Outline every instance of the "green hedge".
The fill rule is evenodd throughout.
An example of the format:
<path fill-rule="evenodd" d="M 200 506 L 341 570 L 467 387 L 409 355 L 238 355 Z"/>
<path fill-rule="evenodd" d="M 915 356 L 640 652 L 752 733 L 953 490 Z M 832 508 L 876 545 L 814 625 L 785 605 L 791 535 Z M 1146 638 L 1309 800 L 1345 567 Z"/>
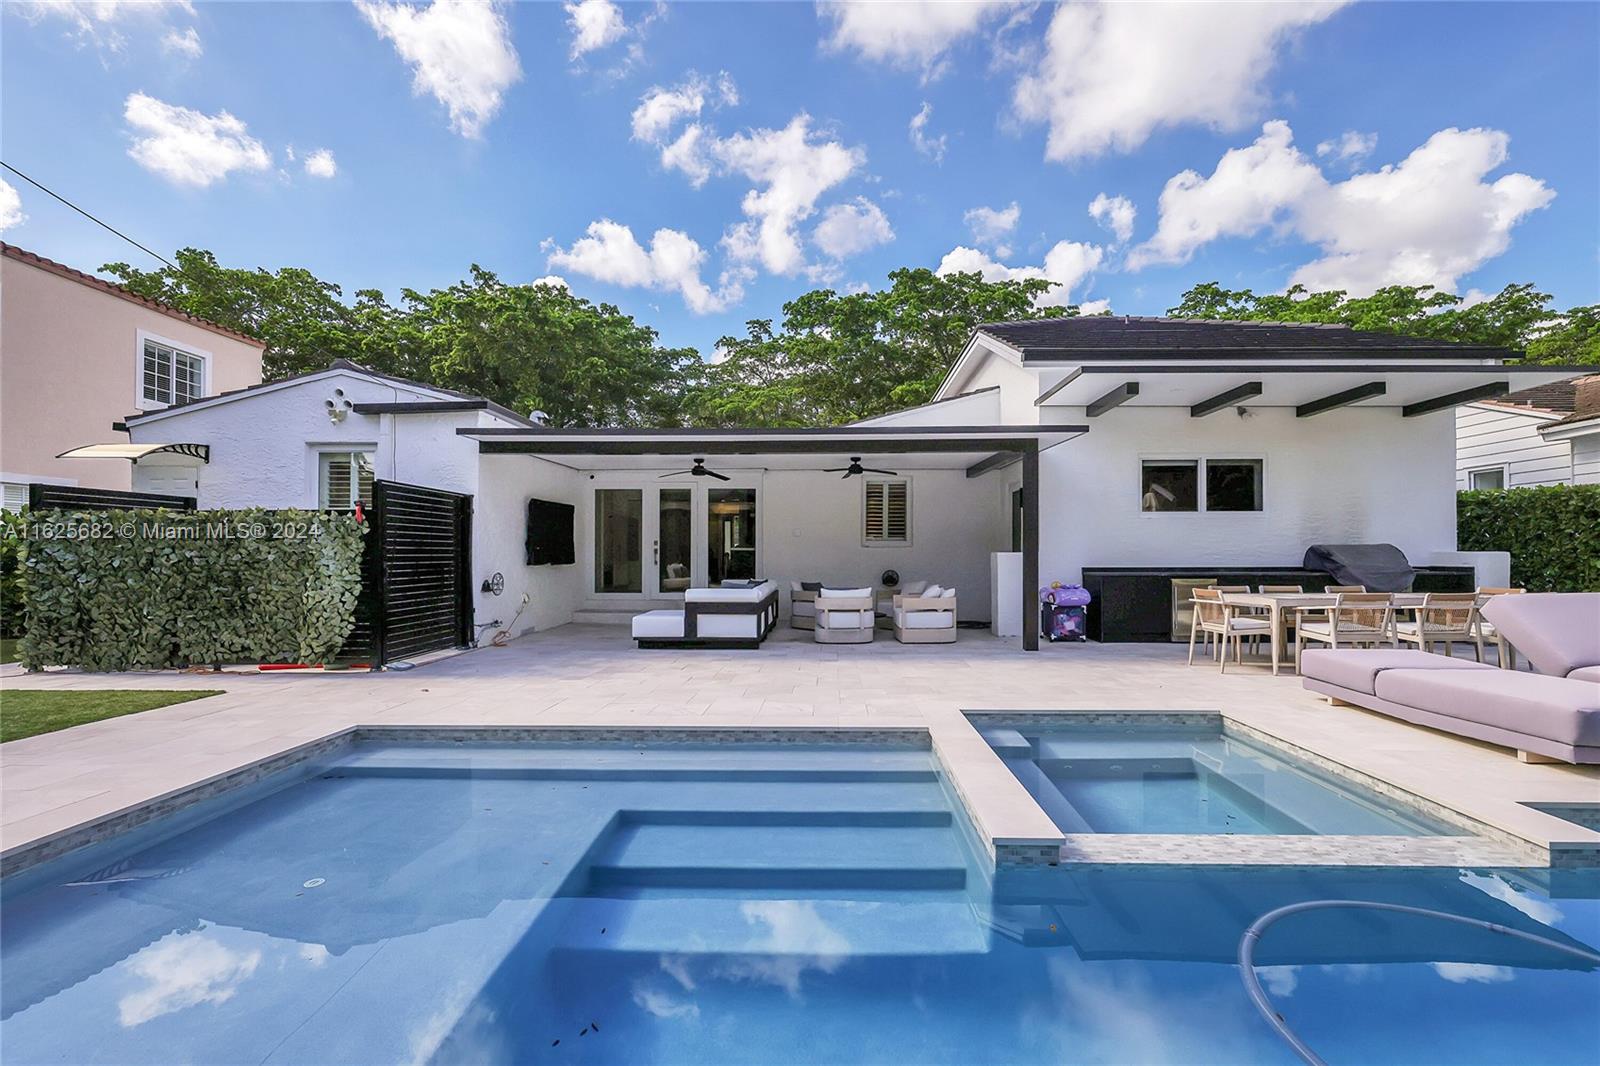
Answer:
<path fill-rule="evenodd" d="M 1498 550 L 1511 552 L 1511 583 L 1532 591 L 1600 591 L 1600 484 L 1459 492 L 1458 497 L 1458 547 L 1464 551 Z"/>
<path fill-rule="evenodd" d="M 71 665 L 98 672 L 234 662 L 324 662 L 336 654 L 351 631 L 361 583 L 360 564 L 365 527 L 351 515 L 254 509 L 236 511 L 174 512 L 162 510 L 75 512 L 29 512 L 21 551 L 27 630 L 18 647 L 26 666 Z"/>
<path fill-rule="evenodd" d="M 21 513 L 0 510 L 0 637 L 7 638 L 21 637 L 25 627 L 25 613 L 20 571 L 20 552 L 25 519 Z"/>

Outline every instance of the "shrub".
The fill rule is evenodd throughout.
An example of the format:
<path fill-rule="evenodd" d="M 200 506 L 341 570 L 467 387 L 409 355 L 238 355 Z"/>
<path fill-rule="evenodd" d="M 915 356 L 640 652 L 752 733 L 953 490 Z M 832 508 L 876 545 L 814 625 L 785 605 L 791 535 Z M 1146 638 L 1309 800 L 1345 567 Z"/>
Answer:
<path fill-rule="evenodd" d="M 1532 591 L 1600 591 L 1600 485 L 1576 485 L 1459 492 L 1458 497 L 1458 547 L 1464 551 L 1498 550 L 1511 552 L 1511 583 Z"/>
<path fill-rule="evenodd" d="M 351 631 L 360 585 L 363 526 L 352 515 L 254 509 L 238 511 L 176 512 L 161 510 L 30 513 L 21 552 L 27 631 L 18 647 L 26 666 L 75 665 L 95 672 L 231 662 L 321 662 L 335 655 Z"/>
<path fill-rule="evenodd" d="M 20 554 L 25 517 L 20 513 L 0 510 L 0 637 L 13 638 L 21 636 L 25 625 L 23 592 L 20 577 Z"/>

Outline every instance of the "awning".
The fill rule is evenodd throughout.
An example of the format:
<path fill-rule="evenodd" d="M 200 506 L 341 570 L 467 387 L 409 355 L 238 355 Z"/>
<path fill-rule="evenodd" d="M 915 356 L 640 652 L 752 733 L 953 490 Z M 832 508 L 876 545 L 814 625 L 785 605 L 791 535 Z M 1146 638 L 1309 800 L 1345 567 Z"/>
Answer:
<path fill-rule="evenodd" d="M 120 459 L 147 466 L 191 466 L 209 463 L 209 445 L 192 443 L 150 444 L 107 443 L 80 446 L 59 454 L 56 458 Z"/>

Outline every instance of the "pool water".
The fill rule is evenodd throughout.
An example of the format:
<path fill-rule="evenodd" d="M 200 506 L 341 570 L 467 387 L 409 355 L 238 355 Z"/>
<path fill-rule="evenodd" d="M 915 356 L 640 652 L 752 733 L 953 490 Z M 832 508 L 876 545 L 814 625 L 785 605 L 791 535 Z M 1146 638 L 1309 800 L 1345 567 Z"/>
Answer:
<path fill-rule="evenodd" d="M 1600 943 L 1600 879 L 1588 872 L 1060 867 L 985 872 L 929 752 L 906 749 L 361 746 L 311 777 L 242 803 L 216 807 L 172 833 L 155 826 L 12 879 L 0 939 L 0 1049 L 6 1062 L 596 1062 L 1294 1062 L 1246 997 L 1235 962 L 1239 937 L 1255 917 L 1288 902 L 1336 896 L 1413 904 L 1478 917 L 1575 945 Z M 1256 955 L 1276 1009 L 1331 1062 L 1592 1062 L 1600 1039 L 1600 976 L 1579 959 L 1508 937 L 1400 914 L 1319 912 L 1289 917 L 1267 931 Z"/>
<path fill-rule="evenodd" d="M 987 728 L 983 734 L 1042 807 L 1065 833 L 1276 835 L 1459 835 L 1463 832 L 1349 781 L 1338 779 L 1302 761 L 1216 729 L 1129 726 L 1026 731 Z"/>

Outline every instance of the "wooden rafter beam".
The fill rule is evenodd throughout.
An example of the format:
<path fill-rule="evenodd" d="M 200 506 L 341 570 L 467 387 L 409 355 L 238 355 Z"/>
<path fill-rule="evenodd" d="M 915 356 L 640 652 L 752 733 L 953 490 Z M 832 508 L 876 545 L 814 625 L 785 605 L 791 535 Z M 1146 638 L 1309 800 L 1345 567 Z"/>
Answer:
<path fill-rule="evenodd" d="M 1086 409 L 1087 417 L 1097 417 L 1125 403 L 1139 395 L 1140 387 L 1137 382 L 1131 381 L 1122 383 L 1089 404 Z"/>
<path fill-rule="evenodd" d="M 1379 381 L 1367 383 L 1296 406 L 1296 416 L 1302 418 L 1309 417 L 1368 399 L 1385 395 L 1386 391 L 1386 383 Z"/>
<path fill-rule="evenodd" d="M 1224 391 L 1190 407 L 1190 417 L 1199 418 L 1238 404 L 1246 400 L 1260 396 L 1263 391 L 1263 381 L 1252 381 Z"/>
<path fill-rule="evenodd" d="M 1405 405 L 1402 409 L 1402 416 L 1409 418 L 1456 407 L 1465 404 L 1504 395 L 1510 391 L 1509 381 L 1496 381 Z"/>

